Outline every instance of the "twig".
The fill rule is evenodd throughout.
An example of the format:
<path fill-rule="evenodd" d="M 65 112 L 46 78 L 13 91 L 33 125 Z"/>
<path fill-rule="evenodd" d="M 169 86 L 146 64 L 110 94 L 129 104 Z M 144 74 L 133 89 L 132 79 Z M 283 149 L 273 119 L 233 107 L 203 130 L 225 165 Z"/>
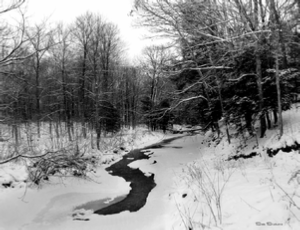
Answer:
<path fill-rule="evenodd" d="M 31 156 L 19 154 L 15 156 L 0 162 L 0 164 L 4 164 L 19 158 L 30 158 L 28 159 L 40 158 L 52 153 L 57 153 L 60 151 L 51 152 L 53 151 L 49 151 L 44 154 L 36 156 Z"/>
<path fill-rule="evenodd" d="M 300 207 L 299 207 L 288 193 L 275 181 L 274 182 L 277 186 L 289 199 L 294 206 L 299 210 L 300 210 Z M 297 219 L 299 220 L 298 217 Z"/>
<path fill-rule="evenodd" d="M 175 200 L 175 196 L 174 198 L 176 205 L 176 206 L 178 210 L 182 221 L 186 229 L 188 229 L 188 227 L 184 220 L 183 214 L 182 213 L 180 209 L 176 199 Z"/>
<path fill-rule="evenodd" d="M 251 208 L 256 210 L 256 211 L 260 212 L 261 211 L 257 209 L 249 204 L 244 200 L 241 198 L 241 200 Z"/>

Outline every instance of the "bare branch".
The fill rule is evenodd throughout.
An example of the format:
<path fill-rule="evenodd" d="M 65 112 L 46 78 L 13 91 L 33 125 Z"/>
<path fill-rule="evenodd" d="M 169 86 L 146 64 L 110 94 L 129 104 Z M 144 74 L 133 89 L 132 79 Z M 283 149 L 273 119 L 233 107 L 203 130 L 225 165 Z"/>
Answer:
<path fill-rule="evenodd" d="M 22 19 L 21 24 L 20 22 L 20 27 L 16 29 L 15 33 L 15 38 L 12 39 L 11 43 L 15 43 L 12 46 L 10 51 L 5 56 L 0 59 L 0 66 L 8 65 L 13 63 L 17 61 L 23 60 L 29 57 L 31 55 L 27 56 L 23 56 L 22 53 L 21 49 L 26 42 L 29 40 L 25 38 L 26 25 L 25 24 L 25 17 L 23 13 L 23 12 L 20 11 L 20 12 Z M 11 8 L 11 10 L 14 9 L 18 8 L 17 7 L 15 8 Z M 21 2 L 22 2 L 22 5 L 24 1 L 18 1 Z M 14 6 L 18 6 L 19 8 L 19 4 Z M 12 33 L 11 30 L 10 33 Z"/>
<path fill-rule="evenodd" d="M 18 8 L 25 3 L 26 0 L 16 0 L 12 1 L 9 5 L 3 7 L 3 9 L 0 9 L 0 14 L 3 14 L 16 9 Z"/>
<path fill-rule="evenodd" d="M 19 154 L 15 156 L 10 158 L 3 161 L 0 161 L 0 165 L 3 164 L 10 162 L 19 158 L 28 158 L 30 159 L 41 158 L 49 154 L 57 153 L 60 151 L 51 152 L 53 151 L 49 151 L 44 154 L 36 156 L 31 156 Z"/>
<path fill-rule="evenodd" d="M 256 76 L 256 74 L 254 73 L 250 73 L 248 74 L 244 74 L 239 77 L 240 78 L 234 79 L 229 79 L 226 81 L 233 82 L 237 82 L 244 78 L 244 77 L 251 76 Z"/>
<path fill-rule="evenodd" d="M 199 99 L 199 98 L 203 99 L 207 101 L 207 98 L 203 97 L 205 96 L 199 95 L 197 96 L 191 97 L 184 99 L 180 100 L 177 104 L 170 109 L 171 110 L 176 108 L 183 103 L 185 103 L 192 100 Z"/>

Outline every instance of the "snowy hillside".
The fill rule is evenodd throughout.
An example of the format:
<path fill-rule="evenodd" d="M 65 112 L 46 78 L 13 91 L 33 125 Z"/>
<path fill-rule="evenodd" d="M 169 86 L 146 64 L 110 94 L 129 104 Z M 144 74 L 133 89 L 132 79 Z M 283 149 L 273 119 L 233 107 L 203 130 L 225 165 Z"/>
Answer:
<path fill-rule="evenodd" d="M 174 225 L 174 229 L 222 229 L 226 230 L 243 229 L 255 230 L 260 229 L 300 229 L 300 156 L 299 152 L 300 118 L 300 109 L 295 105 L 292 110 L 285 112 L 283 116 L 284 122 L 284 134 L 279 141 L 277 128 L 268 131 L 265 138 L 260 139 L 258 148 L 255 140 L 249 141 L 241 148 L 241 140 L 233 140 L 233 144 L 228 144 L 225 138 L 217 145 L 209 140 L 209 133 L 200 147 L 201 156 L 199 160 L 191 163 L 183 170 L 176 182 L 180 184 L 178 193 L 174 195 L 174 201 L 177 205 L 179 213 L 175 214 L 178 220 Z M 290 152 L 284 152 L 279 150 L 288 146 L 299 150 L 291 150 L 287 148 Z M 271 150 L 279 153 L 270 158 L 267 154 Z M 239 155 L 245 156 L 238 159 L 233 157 Z"/>

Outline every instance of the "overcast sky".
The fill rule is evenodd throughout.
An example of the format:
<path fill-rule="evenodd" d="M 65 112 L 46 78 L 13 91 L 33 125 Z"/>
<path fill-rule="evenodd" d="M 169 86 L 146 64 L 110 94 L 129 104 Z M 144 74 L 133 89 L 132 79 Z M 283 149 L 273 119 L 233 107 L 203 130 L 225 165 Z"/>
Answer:
<path fill-rule="evenodd" d="M 145 32 L 142 32 L 142 29 L 134 28 L 132 24 L 133 19 L 129 15 L 132 6 L 133 0 L 27 0 L 27 13 L 33 21 L 37 22 L 44 19 L 50 17 L 50 22 L 62 21 L 68 23 L 73 22 L 76 17 L 83 14 L 88 11 L 99 13 L 105 18 L 110 21 L 118 25 L 120 30 L 121 36 L 123 40 L 127 45 L 130 56 L 132 59 L 135 56 L 139 55 L 142 49 L 148 42 L 142 38 Z"/>

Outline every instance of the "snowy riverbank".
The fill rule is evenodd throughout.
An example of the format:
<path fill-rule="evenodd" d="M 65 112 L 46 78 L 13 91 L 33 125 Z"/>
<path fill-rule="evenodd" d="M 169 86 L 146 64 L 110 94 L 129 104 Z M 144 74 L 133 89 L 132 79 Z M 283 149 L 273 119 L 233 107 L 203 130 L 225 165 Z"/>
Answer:
<path fill-rule="evenodd" d="M 249 141 L 241 148 L 241 140 L 233 139 L 232 143 L 228 144 L 225 138 L 217 145 L 210 141 L 209 133 L 206 134 L 205 140 L 200 147 L 201 156 L 198 160 L 189 164 L 176 179 L 179 188 L 173 197 L 174 209 L 174 219 L 177 219 L 172 229 L 220 229 L 227 230 L 244 229 L 253 230 L 268 229 L 293 230 L 300 229 L 300 158 L 299 149 L 288 152 L 284 152 L 279 149 L 300 144 L 300 109 L 294 105 L 293 109 L 283 113 L 284 127 L 284 135 L 278 141 L 278 131 L 276 127 L 268 131 L 265 138 L 258 139 L 259 144 L 258 148 L 255 138 Z M 268 150 L 280 150 L 274 157 L 268 157 Z M 243 155 L 246 157 L 235 160 L 231 156 Z M 250 154 L 254 157 L 247 158 Z M 176 208 L 180 212 L 175 212 Z"/>
<path fill-rule="evenodd" d="M 265 138 L 259 139 L 259 147 L 255 138 L 247 142 L 241 149 L 241 140 L 233 139 L 232 143 L 228 144 L 225 138 L 219 143 L 212 141 L 212 136 L 209 132 L 204 135 L 187 136 L 155 149 L 148 160 L 138 160 L 129 165 L 133 168 L 138 168 L 146 174 L 154 174 L 156 186 L 149 194 L 146 205 L 137 212 L 123 212 L 119 214 L 103 216 L 94 214 L 88 211 L 83 212 L 89 221 L 79 221 L 73 219 L 74 208 L 91 201 L 106 199 L 108 203 L 112 199 L 128 194 L 130 189 L 129 184 L 119 177 L 113 177 L 104 170 L 106 166 L 102 165 L 95 174 L 91 174 L 91 181 L 86 181 L 75 178 L 69 178 L 62 181 L 58 178 L 51 178 L 50 182 L 43 184 L 41 188 L 26 188 L 25 185 L 14 188 L 0 188 L 0 230 L 21 229 L 81 229 L 139 229 L 146 230 L 159 229 L 163 230 L 208 229 L 222 229 L 226 230 L 243 229 L 253 230 L 266 229 L 300 229 L 300 176 L 299 169 L 300 160 L 299 149 L 288 153 L 280 151 L 271 159 L 267 154 L 268 147 L 275 149 L 298 141 L 300 122 L 300 110 L 295 108 L 284 113 L 285 134 L 281 140 L 276 140 L 277 128 L 269 130 Z M 152 134 L 148 136 L 144 135 L 136 147 L 144 146 L 161 140 L 163 134 Z M 231 157 L 239 155 L 254 155 L 250 158 L 244 157 L 236 160 Z M 22 175 L 21 170 L 14 170 Z"/>
<path fill-rule="evenodd" d="M 120 152 L 116 154 L 107 152 L 102 155 L 114 157 L 114 159 L 110 159 L 108 164 L 104 164 L 96 169 L 96 173 L 91 172 L 89 175 L 90 180 L 87 181 L 79 178 L 61 178 L 51 177 L 49 181 L 44 181 L 39 187 L 33 186 L 28 187 L 21 177 L 27 177 L 25 168 L 13 163 L 6 164 L 1 166 L 1 179 L 7 178 L 18 184 L 18 186 L 0 187 L 0 229 L 10 230 L 11 229 L 98 229 L 98 225 L 105 225 L 109 228 L 116 229 L 120 229 L 120 225 L 115 221 L 111 222 L 111 218 L 122 218 L 122 214 L 109 216 L 90 215 L 89 211 L 84 212 L 89 218 L 89 222 L 81 221 L 74 221 L 74 209 L 79 206 L 91 201 L 104 200 L 110 201 L 121 196 L 127 195 L 130 189 L 129 183 L 125 182 L 122 178 L 109 175 L 105 168 L 106 167 L 119 159 L 126 152 Z M 146 146 L 160 141 L 169 137 L 174 137 L 174 135 L 165 135 L 159 132 L 149 132 L 141 129 L 140 134 L 134 134 L 138 136 L 131 142 L 123 142 L 131 145 L 124 145 L 126 149 Z M 131 217 L 131 213 L 125 213 Z M 152 164 L 152 160 L 147 163 Z M 106 220 L 110 220 L 108 224 Z M 169 180 L 170 184 L 173 181 Z M 123 219 L 126 221 L 127 217 Z"/>

